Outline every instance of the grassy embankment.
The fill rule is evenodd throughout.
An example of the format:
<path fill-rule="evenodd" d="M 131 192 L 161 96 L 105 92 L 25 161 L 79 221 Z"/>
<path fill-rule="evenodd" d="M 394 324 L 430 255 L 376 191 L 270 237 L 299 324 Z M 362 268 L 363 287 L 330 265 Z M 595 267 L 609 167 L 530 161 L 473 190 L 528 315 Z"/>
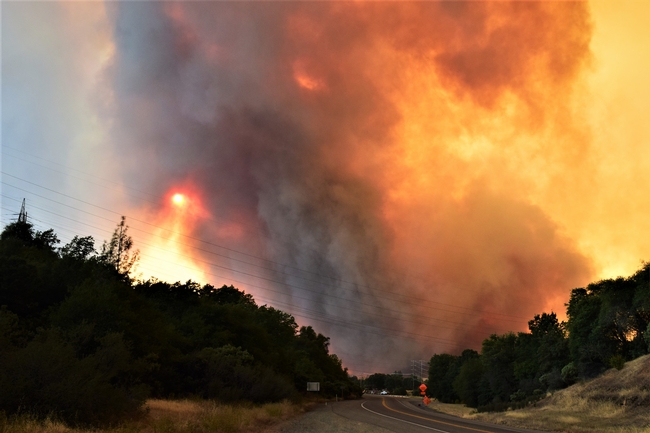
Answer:
<path fill-rule="evenodd" d="M 128 421 L 116 427 L 100 429 L 72 428 L 54 420 L 36 421 L 27 416 L 7 419 L 0 418 L 0 433 L 164 433 L 235 433 L 261 430 L 307 411 L 310 403 L 296 404 L 287 402 L 266 404 L 259 406 L 238 406 L 217 404 L 213 402 L 183 400 L 179 401 L 157 400 L 148 400 L 145 411 L 139 419 Z"/>
<path fill-rule="evenodd" d="M 611 369 L 595 379 L 576 384 L 563 390 L 558 391 L 528 408 L 500 413 L 477 413 L 473 409 L 458 405 L 432 403 L 430 407 L 440 411 L 458 416 L 524 428 L 572 433 L 598 432 L 603 433 L 650 433 L 650 354 L 625 364 L 622 370 Z"/>

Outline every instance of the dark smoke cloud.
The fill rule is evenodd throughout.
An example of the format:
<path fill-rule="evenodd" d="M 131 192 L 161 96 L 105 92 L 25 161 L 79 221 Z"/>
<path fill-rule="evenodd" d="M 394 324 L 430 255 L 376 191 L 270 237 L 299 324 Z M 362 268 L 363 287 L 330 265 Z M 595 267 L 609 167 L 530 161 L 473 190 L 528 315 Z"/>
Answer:
<path fill-rule="evenodd" d="M 467 346 L 476 348 L 489 333 L 524 329 L 526 320 L 546 308 L 561 306 L 566 292 L 589 277 L 589 264 L 539 206 L 526 199 L 526 193 L 507 189 L 516 177 L 494 157 L 477 167 L 455 156 L 453 119 L 471 133 L 480 132 L 482 121 L 474 115 L 502 116 L 505 102 L 515 100 L 521 110 L 514 118 L 527 134 L 548 133 L 553 137 L 584 136 L 567 113 L 573 84 L 589 60 L 589 18 L 584 3 L 340 3 L 126 2 L 111 4 L 116 54 L 107 75 L 113 86 L 114 141 L 124 156 L 124 175 L 142 188 L 162 195 L 173 186 L 189 182 L 196 187 L 210 216 L 194 228 L 194 236 L 266 259 L 265 270 L 240 263 L 234 252 L 231 261 L 207 255 L 203 259 L 267 278 L 263 281 L 252 279 L 247 291 L 273 300 L 332 339 L 332 347 L 355 372 L 405 368 L 410 359 L 428 358 L 435 352 L 458 352 Z M 407 145 L 401 141 L 400 127 L 410 120 L 404 109 L 412 74 L 433 74 L 418 81 L 445 91 L 454 104 L 472 108 L 456 117 L 443 100 L 430 101 L 435 114 L 427 122 L 434 134 L 428 137 L 422 160 L 405 164 Z M 241 236 L 226 236 L 221 228 L 234 222 L 244 229 Z M 407 200 L 396 200 L 395 190 L 410 192 Z M 504 138 L 504 150 L 515 146 Z"/>

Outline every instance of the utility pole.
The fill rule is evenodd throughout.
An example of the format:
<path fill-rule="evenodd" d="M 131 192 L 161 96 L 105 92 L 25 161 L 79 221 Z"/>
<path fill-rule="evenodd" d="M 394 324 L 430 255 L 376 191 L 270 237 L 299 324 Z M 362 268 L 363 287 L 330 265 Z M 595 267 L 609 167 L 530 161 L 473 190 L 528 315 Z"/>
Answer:
<path fill-rule="evenodd" d="M 415 370 L 415 360 L 411 360 L 411 367 L 412 385 L 412 391 L 414 392 L 415 387 L 414 389 Z"/>
<path fill-rule="evenodd" d="M 420 373 L 421 381 L 424 382 L 423 371 L 423 367 L 426 365 L 428 365 L 428 362 L 424 360 L 419 360 L 420 368 Z"/>

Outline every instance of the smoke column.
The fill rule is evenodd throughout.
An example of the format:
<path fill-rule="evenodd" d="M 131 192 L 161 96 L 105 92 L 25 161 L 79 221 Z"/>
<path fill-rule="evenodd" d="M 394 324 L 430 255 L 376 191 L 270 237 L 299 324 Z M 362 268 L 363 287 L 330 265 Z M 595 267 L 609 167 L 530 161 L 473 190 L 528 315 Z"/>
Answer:
<path fill-rule="evenodd" d="M 589 282 L 594 266 L 541 203 L 566 200 L 564 186 L 588 182 L 579 175 L 589 170 L 590 130 L 580 112 L 585 101 L 581 81 L 590 64 L 591 23 L 587 3 L 381 2 L 126 2 L 106 4 L 113 27 L 114 57 L 104 76 L 112 91 L 105 108 L 112 115 L 111 139 L 123 157 L 122 168 L 126 180 L 162 196 L 178 185 L 188 186 L 201 201 L 202 213 L 187 230 L 194 248 L 187 252 L 245 282 L 235 285 L 289 312 L 331 338 L 333 350 L 354 373 L 405 369 L 410 359 L 425 359 L 438 352 L 457 353 L 467 347 L 478 349 L 490 332 L 523 331 L 534 314 L 552 310 L 562 314 L 570 289 Z M 141 210 L 153 216 L 162 210 L 150 207 Z"/>

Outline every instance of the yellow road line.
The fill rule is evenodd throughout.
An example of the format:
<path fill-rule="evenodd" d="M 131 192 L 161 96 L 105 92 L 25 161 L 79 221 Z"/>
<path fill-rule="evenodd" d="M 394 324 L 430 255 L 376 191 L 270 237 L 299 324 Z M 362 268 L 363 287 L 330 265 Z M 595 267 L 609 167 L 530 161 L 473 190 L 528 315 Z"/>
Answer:
<path fill-rule="evenodd" d="M 386 403 L 386 399 L 382 397 L 382 404 L 386 409 L 405 415 L 421 419 L 426 420 L 437 423 L 451 426 L 470 430 L 485 433 L 494 433 L 493 431 L 477 429 L 447 422 L 439 421 L 434 419 L 416 415 L 394 409 L 389 407 Z"/>
<path fill-rule="evenodd" d="M 421 428 L 422 428 L 434 431 L 441 433 L 450 433 L 450 432 L 443 430 L 438 429 L 420 424 L 401 419 L 386 415 L 372 410 L 365 407 L 365 403 L 367 403 L 368 402 L 364 402 L 360 405 L 363 409 L 379 416 L 395 420 L 404 423 L 417 426 Z"/>

